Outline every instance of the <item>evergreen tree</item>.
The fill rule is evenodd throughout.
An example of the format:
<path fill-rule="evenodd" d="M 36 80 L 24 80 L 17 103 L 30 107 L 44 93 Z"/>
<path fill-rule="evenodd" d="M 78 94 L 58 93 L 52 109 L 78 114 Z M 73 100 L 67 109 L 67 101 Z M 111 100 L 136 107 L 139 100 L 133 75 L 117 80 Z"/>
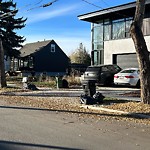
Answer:
<path fill-rule="evenodd" d="M 21 28 L 25 27 L 25 23 L 26 19 L 20 18 L 15 18 L 15 17 L 18 12 L 18 10 L 16 8 L 16 3 L 13 3 L 13 0 L 10 0 L 6 2 L 2 2 L 2 0 L 0 0 L 0 34 L 1 32 L 0 37 L 2 40 L 4 51 L 5 55 L 7 56 L 14 57 L 12 56 L 17 57 L 19 55 L 19 51 L 16 49 L 19 48 L 23 45 L 21 45 L 25 40 L 25 38 L 16 34 L 15 30 L 21 29 Z"/>
<path fill-rule="evenodd" d="M 24 37 L 20 36 L 18 36 L 14 30 L 23 28 L 25 26 L 24 23 L 26 20 L 27 19 L 23 20 L 23 18 L 20 18 L 16 19 L 15 17 L 18 11 L 16 8 L 16 3 L 13 3 L 13 0 L 9 0 L 9 1 L 2 2 L 2 0 L 0 0 L 0 87 L 2 88 L 7 86 L 6 81 L 4 65 L 4 54 L 7 56 L 14 57 L 12 56 L 17 57 L 19 53 L 20 52 L 15 49 L 21 47 L 21 42 L 22 44 L 25 40 Z"/>

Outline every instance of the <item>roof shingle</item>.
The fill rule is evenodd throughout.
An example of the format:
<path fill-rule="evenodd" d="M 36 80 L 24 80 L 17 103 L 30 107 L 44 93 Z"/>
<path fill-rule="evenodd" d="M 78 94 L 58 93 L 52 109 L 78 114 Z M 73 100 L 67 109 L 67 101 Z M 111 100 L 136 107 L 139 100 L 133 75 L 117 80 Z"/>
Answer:
<path fill-rule="evenodd" d="M 49 44 L 52 40 L 48 40 L 46 41 L 40 41 L 32 43 L 29 43 L 25 45 L 20 49 L 20 54 L 21 52 L 20 56 L 23 57 L 30 55 L 38 51 L 42 48 Z"/>

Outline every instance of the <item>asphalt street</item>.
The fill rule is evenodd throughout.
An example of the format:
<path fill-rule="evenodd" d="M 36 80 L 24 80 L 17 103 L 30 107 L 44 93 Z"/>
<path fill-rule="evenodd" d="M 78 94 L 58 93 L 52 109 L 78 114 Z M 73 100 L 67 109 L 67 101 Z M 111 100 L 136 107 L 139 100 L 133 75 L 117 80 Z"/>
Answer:
<path fill-rule="evenodd" d="M 101 119 L 99 120 L 92 118 L 90 118 L 86 115 L 81 117 L 80 114 L 75 114 L 56 111 L 51 111 L 42 109 L 30 108 L 11 106 L 7 106 L 3 105 L 5 106 L 0 106 L 0 121 L 1 119 L 0 128 L 0 150 L 32 150 L 30 149 L 39 150 L 53 149 L 56 150 L 128 150 L 149 150 L 150 144 L 149 140 L 150 138 L 150 130 L 149 126 L 144 125 L 135 123 L 113 120 L 105 120 Z"/>

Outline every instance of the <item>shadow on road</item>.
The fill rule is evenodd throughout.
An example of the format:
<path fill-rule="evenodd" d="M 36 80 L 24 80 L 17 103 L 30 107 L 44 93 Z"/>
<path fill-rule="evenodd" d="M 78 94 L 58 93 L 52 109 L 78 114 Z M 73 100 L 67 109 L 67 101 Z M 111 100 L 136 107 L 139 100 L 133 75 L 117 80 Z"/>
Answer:
<path fill-rule="evenodd" d="M 61 92 L 57 93 L 52 92 L 50 93 L 43 93 L 45 92 L 41 93 L 31 93 L 25 92 L 27 93 L 20 93 L 16 94 L 13 92 L 2 92 L 4 93 L 0 93 L 0 95 L 7 96 L 25 96 L 29 97 L 27 96 L 32 97 L 36 97 L 34 96 L 39 97 L 48 97 L 46 96 L 51 97 L 80 97 L 81 93 L 72 93 L 74 92 L 70 93 L 65 93 Z"/>
<path fill-rule="evenodd" d="M 31 148 L 37 148 L 42 149 L 40 148 L 45 149 L 49 149 L 64 150 L 83 150 L 81 149 L 72 148 L 64 147 L 56 146 L 46 145 L 38 144 L 26 143 L 20 142 L 6 141 L 0 141 L 0 150 L 26 150 L 24 149 L 31 147 L 29 148 L 33 147 Z"/>

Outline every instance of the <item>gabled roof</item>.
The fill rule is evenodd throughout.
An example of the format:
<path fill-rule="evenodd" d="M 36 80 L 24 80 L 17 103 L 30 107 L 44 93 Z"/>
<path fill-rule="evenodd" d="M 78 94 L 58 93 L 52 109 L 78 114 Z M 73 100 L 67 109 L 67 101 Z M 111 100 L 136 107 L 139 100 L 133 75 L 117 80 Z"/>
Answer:
<path fill-rule="evenodd" d="M 20 54 L 21 52 L 20 56 L 23 57 L 30 55 L 40 50 L 51 42 L 53 40 L 48 40 L 46 41 L 40 41 L 33 43 L 29 43 L 23 46 L 24 47 L 20 49 Z"/>
<path fill-rule="evenodd" d="M 119 5 L 117 6 L 104 9 L 93 12 L 88 13 L 84 14 L 78 16 L 79 19 L 85 21 L 96 23 L 98 21 L 105 19 L 117 19 L 126 18 L 133 17 L 135 13 L 136 6 L 136 2 L 130 2 L 132 3 L 122 4 L 124 5 Z M 145 5 L 146 3 L 145 11 L 150 11 L 150 0 L 146 0 Z"/>

